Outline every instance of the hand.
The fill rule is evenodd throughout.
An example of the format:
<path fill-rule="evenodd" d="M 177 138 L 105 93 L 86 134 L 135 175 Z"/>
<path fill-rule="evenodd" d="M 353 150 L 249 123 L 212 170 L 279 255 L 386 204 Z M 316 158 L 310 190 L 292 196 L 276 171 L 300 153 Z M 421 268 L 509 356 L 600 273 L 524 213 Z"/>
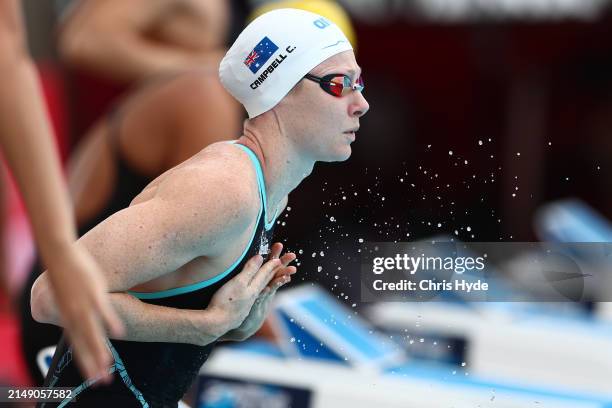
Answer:
<path fill-rule="evenodd" d="M 113 359 L 106 345 L 105 334 L 105 327 L 114 337 L 121 337 L 124 332 L 123 324 L 111 306 L 102 272 L 98 268 L 97 264 L 88 252 L 77 244 L 67 246 L 64 251 L 60 251 L 51 259 L 47 261 L 49 269 L 48 275 L 59 312 L 63 327 L 75 351 L 76 359 L 81 371 L 86 378 L 100 377 L 103 383 L 111 380 L 107 370 Z"/>
<path fill-rule="evenodd" d="M 274 296 L 279 288 L 291 281 L 291 276 L 298 270 L 293 266 L 288 266 L 297 256 L 293 253 L 286 253 L 280 258 L 281 264 L 275 268 L 274 276 L 269 283 L 260 293 L 253 305 L 249 313 L 240 326 L 222 336 L 221 340 L 232 340 L 241 341 L 250 337 L 260 329 L 267 315 Z M 269 259 L 277 259 L 282 251 L 283 245 L 280 243 L 275 243 L 272 247 L 271 251 L 269 255 Z"/>
<path fill-rule="evenodd" d="M 221 287 L 217 291 L 213 296 L 207 308 L 209 310 L 218 311 L 226 325 L 226 332 L 235 328 L 242 324 L 242 323 L 249 313 L 255 301 L 259 295 L 275 277 L 275 273 L 281 262 L 279 259 L 269 259 L 266 263 L 262 265 L 263 259 L 259 254 L 248 260 L 242 271 L 235 276 Z"/>

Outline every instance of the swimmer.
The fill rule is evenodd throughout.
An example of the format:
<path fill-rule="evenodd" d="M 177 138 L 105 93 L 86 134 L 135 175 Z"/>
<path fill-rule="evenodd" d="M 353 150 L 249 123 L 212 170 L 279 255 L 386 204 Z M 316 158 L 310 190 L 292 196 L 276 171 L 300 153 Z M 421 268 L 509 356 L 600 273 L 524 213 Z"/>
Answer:
<path fill-rule="evenodd" d="M 296 270 L 289 265 L 296 254 L 282 254 L 282 245 L 272 245 L 271 259 L 261 267 L 262 258 L 255 255 L 268 253 L 274 221 L 286 206 L 289 194 L 312 170 L 317 161 L 343 161 L 349 158 L 360 118 L 370 109 L 362 94 L 361 70 L 357 64 L 350 43 L 338 27 L 316 14 L 294 9 L 281 9 L 264 14 L 247 26 L 222 60 L 219 72 L 222 84 L 247 110 L 249 117 L 237 142 L 216 143 L 158 177 L 135 198 L 130 206 L 105 220 L 80 239 L 80 243 L 89 249 L 106 271 L 112 300 L 127 328 L 126 341 L 112 340 L 109 345 L 115 359 L 112 384 L 94 388 L 74 370 L 69 346 L 59 345 L 47 378 L 48 386 L 77 387 L 75 406 L 175 406 L 193 381 L 217 341 L 246 339 L 260 327 L 276 290 Z M 32 313 L 37 320 L 57 324 L 52 296 L 48 296 L 46 273 L 36 281 L 32 291 Z"/>

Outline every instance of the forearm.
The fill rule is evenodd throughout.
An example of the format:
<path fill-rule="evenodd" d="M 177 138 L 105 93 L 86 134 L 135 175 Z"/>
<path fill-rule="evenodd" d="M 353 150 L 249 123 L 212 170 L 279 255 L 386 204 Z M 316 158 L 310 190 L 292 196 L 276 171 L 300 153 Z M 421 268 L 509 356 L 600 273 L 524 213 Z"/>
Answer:
<path fill-rule="evenodd" d="M 203 346 L 216 341 L 228 328 L 219 312 L 213 309 L 197 310 L 184 310 L 148 304 L 126 293 L 110 293 L 109 297 L 112 304 L 125 326 L 126 330 L 122 340 L 145 342 L 167 342 L 193 344 Z M 40 322 L 62 326 L 62 322 L 52 294 L 43 283 L 37 281 L 32 290 L 32 313 L 35 319 Z"/>
<path fill-rule="evenodd" d="M 87 41 L 83 38 L 75 38 L 73 45 L 67 40 L 63 52 L 64 56 L 74 65 L 89 69 L 116 81 L 130 83 L 157 74 L 165 72 L 176 72 L 207 65 L 213 66 L 219 59 L 218 53 L 196 51 L 178 48 L 154 42 L 131 33 L 127 33 L 123 38 L 105 38 L 100 36 L 94 41 Z M 121 60 L 121 65 L 115 62 Z"/>
<path fill-rule="evenodd" d="M 63 183 L 60 163 L 45 108 L 38 78 L 34 65 L 27 53 L 22 35 L 18 30 L 13 36 L 2 40 L 0 63 L 0 72 L 2 76 L 2 85 L 0 89 L 0 140 L 5 156 L 22 193 L 41 253 L 46 263 L 50 263 L 63 252 L 76 237 L 75 229 L 66 189 Z"/>
<path fill-rule="evenodd" d="M 168 342 L 193 344 L 203 346 L 218 340 L 222 333 L 228 330 L 222 318 L 216 310 L 186 310 L 147 304 L 128 294 L 115 293 L 110 295 L 112 304 L 126 326 L 126 340 L 146 342 Z"/>

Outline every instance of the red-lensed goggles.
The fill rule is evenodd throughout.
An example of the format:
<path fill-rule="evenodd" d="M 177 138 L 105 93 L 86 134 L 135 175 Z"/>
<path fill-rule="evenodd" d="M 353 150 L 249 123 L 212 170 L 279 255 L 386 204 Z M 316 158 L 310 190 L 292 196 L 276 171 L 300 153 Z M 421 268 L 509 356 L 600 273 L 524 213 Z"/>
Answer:
<path fill-rule="evenodd" d="M 319 77 L 309 74 L 305 74 L 304 78 L 317 82 L 324 91 L 329 94 L 336 97 L 343 97 L 351 91 L 363 92 L 364 87 L 364 82 L 361 76 L 353 83 L 350 77 L 344 74 L 331 74 Z"/>

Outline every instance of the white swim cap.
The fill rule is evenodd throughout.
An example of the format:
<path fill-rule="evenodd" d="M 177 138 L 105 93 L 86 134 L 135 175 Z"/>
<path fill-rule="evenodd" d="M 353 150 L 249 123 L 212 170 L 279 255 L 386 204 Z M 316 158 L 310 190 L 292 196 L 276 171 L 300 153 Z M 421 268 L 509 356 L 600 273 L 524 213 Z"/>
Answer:
<path fill-rule="evenodd" d="M 251 119 L 275 107 L 282 99 L 309 71 L 328 58 L 341 52 L 352 50 L 352 46 L 343 33 L 337 26 L 320 15 L 303 10 L 287 8 L 274 10 L 259 16 L 244 29 L 220 63 L 219 72 L 221 83 L 246 109 Z"/>

